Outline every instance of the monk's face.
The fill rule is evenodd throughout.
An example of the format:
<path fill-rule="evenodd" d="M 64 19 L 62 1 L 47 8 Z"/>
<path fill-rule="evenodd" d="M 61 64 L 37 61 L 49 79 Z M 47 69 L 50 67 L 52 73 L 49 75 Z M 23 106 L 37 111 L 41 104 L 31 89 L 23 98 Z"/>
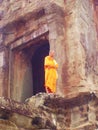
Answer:
<path fill-rule="evenodd" d="M 50 51 L 49 54 L 49 56 L 54 57 L 54 51 Z"/>

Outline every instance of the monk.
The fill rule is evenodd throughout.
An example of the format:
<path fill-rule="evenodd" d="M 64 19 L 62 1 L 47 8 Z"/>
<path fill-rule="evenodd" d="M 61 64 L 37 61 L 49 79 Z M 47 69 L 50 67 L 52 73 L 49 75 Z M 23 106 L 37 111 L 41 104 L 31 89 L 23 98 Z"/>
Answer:
<path fill-rule="evenodd" d="M 56 83 L 58 76 L 57 71 L 58 65 L 54 58 L 54 51 L 50 51 L 48 56 L 46 56 L 44 61 L 45 75 L 45 89 L 47 93 L 55 93 L 56 91 Z"/>

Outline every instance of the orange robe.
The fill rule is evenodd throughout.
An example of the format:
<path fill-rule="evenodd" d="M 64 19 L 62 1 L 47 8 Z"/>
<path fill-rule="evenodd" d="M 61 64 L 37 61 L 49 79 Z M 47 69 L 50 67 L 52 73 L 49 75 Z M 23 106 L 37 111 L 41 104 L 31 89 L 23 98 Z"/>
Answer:
<path fill-rule="evenodd" d="M 55 93 L 56 91 L 56 81 L 58 77 L 57 71 L 58 65 L 55 60 L 51 57 L 50 56 L 46 56 L 45 59 L 44 65 L 45 71 L 45 87 L 47 87 L 52 91 L 50 92 Z"/>

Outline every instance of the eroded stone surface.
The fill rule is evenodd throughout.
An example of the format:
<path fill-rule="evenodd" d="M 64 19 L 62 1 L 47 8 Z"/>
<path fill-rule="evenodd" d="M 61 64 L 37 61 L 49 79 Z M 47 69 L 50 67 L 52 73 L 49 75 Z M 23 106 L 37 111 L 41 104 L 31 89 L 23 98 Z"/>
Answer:
<path fill-rule="evenodd" d="M 39 94 L 29 99 L 27 99 L 25 103 L 20 103 L 9 99 L 3 98 L 0 99 L 1 107 L 1 118 L 14 122 L 16 126 L 28 129 L 51 128 L 54 130 L 56 127 L 60 130 L 64 129 L 73 130 L 93 130 L 97 129 L 98 125 L 97 107 L 98 103 L 97 101 L 98 91 L 98 51 L 98 4 L 94 5 L 97 0 L 93 4 L 93 1 L 87 0 L 83 1 L 83 0 L 54 0 L 41 0 L 37 1 L 27 0 L 20 1 L 14 0 L 4 1 L 0 0 L 0 52 L 1 56 L 0 67 L 0 95 L 6 97 L 14 99 L 18 101 L 22 101 L 27 98 L 24 93 L 26 93 L 27 87 L 29 91 L 31 90 L 30 96 L 34 94 L 32 90 L 33 86 L 29 89 L 30 86 L 29 83 L 32 82 L 32 77 L 31 73 L 32 68 L 30 63 L 31 57 L 41 44 L 38 43 L 48 40 L 50 49 L 54 49 L 56 53 L 55 57 L 59 65 L 58 71 L 59 77 L 57 85 L 57 92 L 60 96 L 55 95 Z M 25 83 L 24 79 L 29 79 L 26 85 L 23 84 Z M 40 44 L 34 48 L 32 46 L 36 44 Z M 29 51 L 30 48 L 33 48 L 30 52 Z"/>
<path fill-rule="evenodd" d="M 97 86 L 98 82 L 97 77 L 97 71 L 98 65 L 97 60 L 98 56 L 97 52 L 98 46 L 96 29 L 95 22 L 97 26 L 97 20 L 94 20 L 94 9 L 97 13 L 97 4 L 95 9 L 92 1 L 87 0 L 85 2 L 81 0 L 80 1 L 76 0 L 62 1 L 64 0 L 58 1 L 47 1 L 43 0 L 41 1 L 20 1 L 9 1 L 7 5 L 3 0 L 1 3 L 1 9 L 6 13 L 1 13 L 2 17 L 1 21 L 0 34 L 1 51 L 4 51 L 3 59 L 4 63 L 0 70 L 1 74 L 1 80 L 0 85 L 7 87 L 2 87 L 0 95 L 3 96 L 10 97 L 18 101 L 21 101 L 29 97 L 25 97 L 22 99 L 23 95 L 22 90 L 26 90 L 23 79 L 27 76 L 27 80 L 28 79 L 32 78 L 31 73 L 28 72 L 29 70 L 33 70 L 31 66 L 27 68 L 26 66 L 26 59 L 23 59 L 25 62 L 21 62 L 22 57 L 20 56 L 18 60 L 16 59 L 16 55 L 19 56 L 21 52 L 23 52 L 25 48 L 31 48 L 34 44 L 38 44 L 42 40 L 48 40 L 50 49 L 55 49 L 55 58 L 59 65 L 58 72 L 59 76 L 57 86 L 57 94 L 64 95 L 62 96 L 69 95 L 74 95 L 80 92 L 85 91 L 97 91 Z M 21 71 L 22 79 L 20 83 L 20 76 L 18 73 L 19 68 Z M 26 54 L 26 58 L 31 62 L 30 55 Z M 31 56 L 33 57 L 34 51 L 37 51 L 32 48 L 32 52 Z M 25 70 L 27 69 L 27 73 L 25 76 Z M 17 48 L 21 51 L 16 52 Z M 33 94 L 33 91 L 31 87 L 30 91 L 31 89 Z M 19 92 L 19 96 L 17 96 L 18 94 Z M 96 17 L 97 19 L 97 14 Z M 47 37 L 46 35 L 47 32 Z M 20 69 L 23 68 L 25 69 Z"/>
<path fill-rule="evenodd" d="M 65 98 L 57 95 L 52 94 L 40 93 L 28 99 L 23 103 L 22 104 L 9 99 L 1 98 L 0 99 L 0 110 L 1 108 L 0 114 L 0 118 L 4 120 L 4 122 L 9 121 L 13 122 L 17 127 L 16 128 L 18 127 L 32 130 L 41 129 L 61 130 L 62 129 L 67 130 L 65 129 L 71 130 L 73 129 L 78 130 L 82 130 L 80 129 L 87 130 L 93 130 L 97 129 L 97 116 L 98 112 L 97 111 L 98 105 L 98 101 L 97 94 L 91 93 L 81 93 L 76 97 L 68 99 Z"/>
<path fill-rule="evenodd" d="M 4 120 L 0 119 L 0 130 L 19 130 L 17 126 L 12 122 L 7 120 Z"/>

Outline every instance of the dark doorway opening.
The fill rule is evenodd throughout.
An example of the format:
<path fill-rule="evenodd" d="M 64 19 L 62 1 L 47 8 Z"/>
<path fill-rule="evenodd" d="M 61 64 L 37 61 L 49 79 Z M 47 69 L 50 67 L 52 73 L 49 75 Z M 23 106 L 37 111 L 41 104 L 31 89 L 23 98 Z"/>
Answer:
<path fill-rule="evenodd" d="M 33 56 L 32 57 L 32 62 L 31 60 L 32 64 L 32 68 L 33 82 L 33 95 L 34 95 L 40 92 L 45 92 L 44 83 L 45 76 L 43 75 L 45 75 L 44 68 L 44 61 L 45 55 L 46 57 L 49 53 L 49 42 L 48 41 L 44 41 L 44 43 L 37 47 L 37 48 L 34 52 Z"/>
<path fill-rule="evenodd" d="M 12 97 L 10 97 L 14 100 L 19 101 L 23 101 L 28 98 L 40 92 L 45 92 L 44 83 L 44 60 L 45 56 L 49 54 L 49 44 L 48 40 L 42 40 L 42 39 L 33 44 L 31 41 L 31 43 L 24 46 L 20 46 L 20 47 L 13 50 L 13 58 L 12 71 L 12 75 L 13 77 L 11 78 L 12 86 L 11 92 Z"/>

